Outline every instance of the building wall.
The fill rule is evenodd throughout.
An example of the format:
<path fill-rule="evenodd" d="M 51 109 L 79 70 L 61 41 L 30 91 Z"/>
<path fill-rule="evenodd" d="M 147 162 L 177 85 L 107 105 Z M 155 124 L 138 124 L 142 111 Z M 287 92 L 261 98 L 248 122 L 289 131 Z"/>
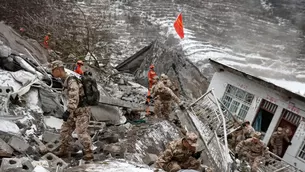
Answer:
<path fill-rule="evenodd" d="M 275 128 L 278 124 L 282 111 L 284 108 L 293 112 L 299 115 L 304 118 L 305 116 L 305 111 L 300 109 L 305 108 L 305 103 L 292 98 L 290 100 L 287 96 L 273 90 L 255 82 L 251 80 L 246 77 L 234 74 L 227 71 L 222 72 L 216 72 L 213 77 L 210 83 L 208 90 L 213 89 L 217 97 L 220 99 L 222 98 L 225 92 L 227 85 L 229 84 L 246 91 L 255 95 L 254 99 L 249 110 L 245 119 L 250 121 L 252 123 L 255 117 L 260 105 L 261 100 L 265 99 L 279 106 L 278 107 L 275 113 L 263 140 L 263 142 L 267 144 L 272 134 L 276 130 Z M 283 159 L 291 163 L 297 163 L 297 166 L 304 168 L 301 170 L 305 170 L 305 161 L 297 160 L 297 154 L 305 138 L 304 133 L 304 128 L 299 132 L 304 134 L 294 135 L 292 142 L 292 146 L 289 146 Z M 295 103 L 295 107 L 293 110 L 289 105 L 289 101 Z M 299 131 L 301 125 L 299 125 Z"/>

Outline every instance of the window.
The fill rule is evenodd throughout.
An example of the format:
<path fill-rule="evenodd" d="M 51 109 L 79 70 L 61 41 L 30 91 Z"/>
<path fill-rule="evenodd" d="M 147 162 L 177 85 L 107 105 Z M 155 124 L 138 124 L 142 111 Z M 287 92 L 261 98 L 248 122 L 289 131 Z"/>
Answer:
<path fill-rule="evenodd" d="M 298 157 L 304 160 L 305 160 L 305 140 L 304 140 L 298 155 Z"/>
<path fill-rule="evenodd" d="M 244 120 L 247 114 L 251 104 L 254 98 L 254 95 L 238 88 L 228 84 L 225 92 L 222 99 L 223 104 L 228 108 L 230 112 L 237 116 L 238 119 Z"/>

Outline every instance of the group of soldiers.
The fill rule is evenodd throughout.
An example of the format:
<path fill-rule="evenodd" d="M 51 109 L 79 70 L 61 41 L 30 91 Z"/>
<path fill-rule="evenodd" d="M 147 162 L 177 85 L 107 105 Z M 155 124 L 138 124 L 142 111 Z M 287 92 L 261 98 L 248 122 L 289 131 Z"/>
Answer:
<path fill-rule="evenodd" d="M 261 141 L 261 133 L 254 130 L 249 121 L 246 121 L 234 132 L 229 135 L 228 138 L 230 145 L 229 145 L 232 150 L 235 150 L 235 158 L 237 159 L 239 158 L 248 162 L 251 167 L 251 172 L 257 172 L 259 167 L 260 163 L 265 162 L 264 166 L 269 164 L 268 158 L 270 157 L 269 151 L 269 147 Z M 284 140 L 288 142 L 289 146 L 291 143 L 286 132 L 283 132 L 283 129 L 279 126 L 277 130 L 273 133 L 270 139 L 270 144 L 272 148 L 272 152 L 280 157 L 282 155 Z"/>

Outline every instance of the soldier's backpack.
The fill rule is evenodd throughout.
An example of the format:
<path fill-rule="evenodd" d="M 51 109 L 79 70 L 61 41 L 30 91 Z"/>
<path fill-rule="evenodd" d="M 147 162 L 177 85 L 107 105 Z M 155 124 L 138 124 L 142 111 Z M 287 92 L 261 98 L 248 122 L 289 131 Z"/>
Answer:
<path fill-rule="evenodd" d="M 71 76 L 68 78 L 72 78 L 78 81 L 78 83 L 82 83 L 84 91 L 84 96 L 81 96 L 80 99 L 78 107 L 89 106 L 99 105 L 98 104 L 100 96 L 100 93 L 98 89 L 96 80 L 93 78 L 91 73 L 89 72 L 84 72 L 84 73 L 81 77 L 81 79 L 80 79 L 75 76 Z"/>

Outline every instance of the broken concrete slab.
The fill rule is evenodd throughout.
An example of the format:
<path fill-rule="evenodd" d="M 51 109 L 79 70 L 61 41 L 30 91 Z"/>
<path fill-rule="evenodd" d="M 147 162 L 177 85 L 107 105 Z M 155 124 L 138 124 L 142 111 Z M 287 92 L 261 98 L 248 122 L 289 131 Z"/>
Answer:
<path fill-rule="evenodd" d="M 40 153 L 46 153 L 48 150 L 46 146 L 35 136 L 32 136 L 34 140 L 38 145 Z"/>
<path fill-rule="evenodd" d="M 121 124 L 120 119 L 122 115 L 121 114 L 121 113 L 117 107 L 114 107 L 106 105 L 101 104 L 98 106 L 92 106 L 91 109 L 93 119 L 96 121 L 106 122 L 107 124 L 111 124 L 116 125 Z"/>
<path fill-rule="evenodd" d="M 63 123 L 63 120 L 52 116 L 45 116 L 44 119 L 45 124 L 50 128 L 54 128 L 58 130 L 60 129 Z"/>
<path fill-rule="evenodd" d="M 11 134 L 15 135 L 19 135 L 21 134 L 18 127 L 15 123 L 11 122 L 12 121 L 4 120 L 0 119 L 0 132 L 8 133 Z"/>
<path fill-rule="evenodd" d="M 29 143 L 28 145 L 27 141 L 22 138 L 17 137 L 13 136 L 9 141 L 8 144 L 15 150 L 22 153 L 27 151 L 28 147 L 29 149 Z"/>
<path fill-rule="evenodd" d="M 46 142 L 50 142 L 54 140 L 55 139 L 59 140 L 60 136 L 60 134 L 49 131 L 44 131 L 42 138 L 43 141 Z"/>
<path fill-rule="evenodd" d="M 157 161 L 158 157 L 156 154 L 148 154 L 142 159 L 145 164 L 149 165 L 149 166 L 153 164 Z"/>
<path fill-rule="evenodd" d="M 22 170 L 22 164 L 20 159 L 14 158 L 3 158 L 2 161 L 0 171 L 3 172 L 18 172 Z"/>
<path fill-rule="evenodd" d="M 13 150 L 6 142 L 1 139 L 0 140 L 0 157 L 11 157 L 13 152 Z"/>

